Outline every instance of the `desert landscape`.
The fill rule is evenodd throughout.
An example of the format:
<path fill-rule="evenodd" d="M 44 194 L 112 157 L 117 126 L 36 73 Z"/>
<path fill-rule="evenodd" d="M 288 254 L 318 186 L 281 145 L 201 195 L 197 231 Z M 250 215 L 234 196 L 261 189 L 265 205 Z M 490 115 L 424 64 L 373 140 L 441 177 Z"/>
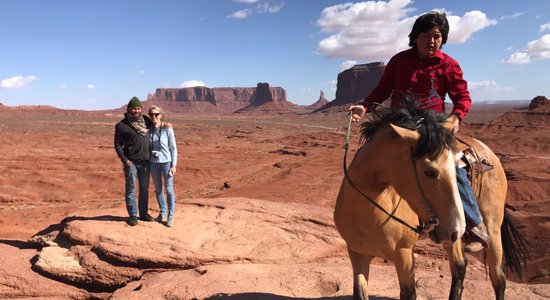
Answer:
<path fill-rule="evenodd" d="M 352 299 L 352 275 L 345 244 L 335 229 L 331 214 L 343 175 L 342 164 L 347 122 L 345 109 L 305 114 L 187 114 L 168 109 L 168 119 L 175 129 L 180 158 L 175 183 L 177 200 L 175 224 L 171 229 L 155 222 L 141 222 L 135 227 L 128 226 L 124 201 L 122 167 L 113 148 L 114 125 L 121 119 L 123 110 L 103 111 L 72 111 L 40 106 L 18 107 L 0 106 L 1 163 L 0 168 L 0 298 L 91 299 Z M 529 242 L 529 259 L 522 275 L 508 274 L 507 295 L 509 299 L 550 299 L 550 218 L 548 214 L 550 189 L 550 115 L 545 97 L 539 107 L 528 109 L 529 102 L 476 105 L 461 127 L 461 133 L 479 138 L 491 147 L 500 157 L 509 178 L 507 205 L 519 229 Z M 450 282 L 448 263 L 441 246 L 423 238 L 416 247 L 417 291 L 419 299 L 446 299 Z M 376 259 L 371 269 L 371 299 L 399 299 L 397 279 L 392 263 Z M 465 299 L 492 299 L 494 295 L 480 254 L 470 257 L 464 292 Z M 359 146 L 358 124 L 352 126 L 351 157 Z M 152 185 L 149 191 L 150 215 L 159 214 Z"/>

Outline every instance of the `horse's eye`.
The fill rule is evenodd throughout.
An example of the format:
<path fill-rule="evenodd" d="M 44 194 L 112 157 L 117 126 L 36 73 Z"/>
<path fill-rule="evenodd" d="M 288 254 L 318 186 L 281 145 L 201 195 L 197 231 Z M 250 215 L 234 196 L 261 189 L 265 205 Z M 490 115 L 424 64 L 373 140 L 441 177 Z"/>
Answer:
<path fill-rule="evenodd" d="M 439 173 L 438 170 L 434 169 L 429 169 L 425 171 L 424 170 L 425 175 L 430 178 L 437 178 Z"/>

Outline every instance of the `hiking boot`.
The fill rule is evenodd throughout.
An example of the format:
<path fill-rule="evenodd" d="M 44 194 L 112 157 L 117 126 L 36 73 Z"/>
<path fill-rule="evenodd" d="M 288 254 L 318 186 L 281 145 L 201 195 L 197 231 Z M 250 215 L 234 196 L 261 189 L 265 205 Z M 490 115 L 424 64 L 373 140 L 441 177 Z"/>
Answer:
<path fill-rule="evenodd" d="M 488 247 L 489 243 L 489 238 L 486 227 L 483 222 L 478 225 L 474 227 L 469 230 L 469 234 L 465 241 L 466 245 L 465 248 L 465 252 L 477 252 L 482 250 Z"/>
<path fill-rule="evenodd" d="M 138 223 L 138 218 L 135 216 L 130 216 L 128 220 L 128 224 L 131 226 L 136 226 Z"/>
<path fill-rule="evenodd" d="M 160 223 L 166 223 L 167 221 L 167 215 L 165 215 L 159 214 L 159 215 L 155 220 Z"/>
<path fill-rule="evenodd" d="M 155 219 L 151 216 L 148 214 L 143 215 L 145 216 L 140 216 L 140 218 L 139 218 L 141 221 L 150 222 L 154 221 Z"/>
<path fill-rule="evenodd" d="M 172 216 L 168 216 L 168 219 L 166 225 L 168 227 L 172 227 L 174 224 L 174 217 Z"/>

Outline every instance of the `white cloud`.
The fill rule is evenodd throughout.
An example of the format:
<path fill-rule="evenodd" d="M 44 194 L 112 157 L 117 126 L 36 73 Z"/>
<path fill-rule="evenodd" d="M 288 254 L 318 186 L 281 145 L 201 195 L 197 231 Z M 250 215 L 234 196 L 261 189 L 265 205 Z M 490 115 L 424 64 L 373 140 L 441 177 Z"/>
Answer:
<path fill-rule="evenodd" d="M 243 3 L 252 4 L 257 2 L 260 0 L 233 0 L 234 2 Z"/>
<path fill-rule="evenodd" d="M 86 87 L 88 89 L 95 89 L 96 88 L 95 85 L 90 83 L 91 84 L 87 84 Z"/>
<path fill-rule="evenodd" d="M 374 1 L 340 4 L 325 8 L 316 24 L 321 28 L 321 32 L 333 34 L 319 42 L 317 51 L 322 55 L 333 58 L 339 57 L 351 60 L 375 61 L 388 59 L 397 52 L 408 48 L 408 36 L 414 22 L 419 15 L 408 17 L 408 14 L 417 9 L 409 6 L 414 2 L 410 0 L 391 0 L 387 1 Z M 447 15 L 450 25 L 450 30 L 448 43 L 462 43 L 471 38 L 472 34 L 498 22 L 490 19 L 481 11 L 469 11 L 462 17 L 452 15 L 448 11 Z"/>
<path fill-rule="evenodd" d="M 275 13 L 279 12 L 282 8 L 284 4 L 285 3 L 271 4 L 269 2 L 265 2 L 265 3 L 257 5 L 256 10 L 259 13 Z"/>
<path fill-rule="evenodd" d="M 196 80 L 191 80 L 187 81 L 185 81 L 179 85 L 183 88 L 191 87 L 202 86 L 207 86 L 202 82 L 204 81 Z"/>
<path fill-rule="evenodd" d="M 346 70 L 356 65 L 358 62 L 354 60 L 347 60 L 340 65 L 340 69 L 341 71 Z"/>
<path fill-rule="evenodd" d="M 32 82 L 36 80 L 38 78 L 34 75 L 31 75 L 26 77 L 20 76 L 14 76 L 0 81 L 0 88 L 3 89 L 21 89 L 28 88 L 30 87 Z"/>
<path fill-rule="evenodd" d="M 140 74 L 140 75 L 145 73 L 145 70 L 138 70 L 138 72 L 136 73 Z"/>
<path fill-rule="evenodd" d="M 252 10 L 250 9 L 245 9 L 237 11 L 230 15 L 227 16 L 230 18 L 239 19 L 243 19 L 247 18 L 252 14 Z"/>
<path fill-rule="evenodd" d="M 526 46 L 521 50 L 515 52 L 510 55 L 508 59 L 503 61 L 504 63 L 511 64 L 526 64 L 537 60 L 541 60 L 550 59 L 550 34 L 546 34 L 539 39 L 528 42 Z"/>
<path fill-rule="evenodd" d="M 68 85 L 66 84 L 60 84 L 59 87 L 61 89 L 68 89 Z"/>
<path fill-rule="evenodd" d="M 547 31 L 549 31 L 550 29 L 550 22 L 542 25 L 541 25 L 539 30 L 541 33 Z"/>
<path fill-rule="evenodd" d="M 265 13 L 276 13 L 280 11 L 284 5 L 284 3 L 270 4 L 272 3 L 266 2 L 264 3 L 258 4 L 255 9 L 256 13 L 262 14 Z M 242 9 L 244 10 L 239 10 L 227 16 L 228 18 L 239 19 L 245 19 L 249 17 L 253 14 L 253 10 L 251 9 Z M 255 3 L 258 1 L 241 1 L 239 2 L 248 3 Z"/>
<path fill-rule="evenodd" d="M 471 11 L 466 13 L 465 13 L 463 17 L 455 16 L 451 15 L 447 16 L 449 23 L 450 28 L 449 37 L 447 42 L 451 44 L 460 44 L 465 42 L 471 38 L 472 34 L 485 28 L 497 24 L 497 21 L 487 18 L 486 14 L 480 11 Z"/>
<path fill-rule="evenodd" d="M 473 82 L 468 82 L 468 88 L 473 91 L 488 92 L 498 92 L 509 91 L 514 90 L 510 87 L 503 86 L 494 81 L 489 80 L 485 81 Z"/>
<path fill-rule="evenodd" d="M 502 20 L 516 19 L 517 18 L 523 15 L 525 13 L 517 12 L 519 13 L 515 13 L 510 15 L 505 15 L 500 18 Z"/>

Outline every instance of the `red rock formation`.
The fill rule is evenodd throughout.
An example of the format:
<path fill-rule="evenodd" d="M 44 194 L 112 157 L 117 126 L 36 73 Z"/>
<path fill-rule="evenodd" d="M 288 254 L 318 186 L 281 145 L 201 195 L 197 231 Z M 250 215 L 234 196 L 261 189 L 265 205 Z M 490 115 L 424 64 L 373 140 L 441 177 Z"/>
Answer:
<path fill-rule="evenodd" d="M 542 112 L 550 112 L 550 100 L 543 96 L 538 96 L 534 98 L 530 101 L 529 107 L 529 111 Z"/>
<path fill-rule="evenodd" d="M 324 92 L 321 89 L 319 99 L 314 103 L 306 107 L 311 111 L 313 111 L 322 107 L 328 103 L 330 102 L 325 98 Z"/>
<path fill-rule="evenodd" d="M 154 94 L 149 96 L 148 99 L 151 103 L 155 103 L 159 102 L 169 106 L 171 110 L 177 110 L 178 112 L 203 113 L 232 113 L 249 106 L 254 107 L 260 106 L 269 103 L 273 106 L 281 105 L 283 107 L 287 106 L 286 91 L 280 87 L 272 87 L 267 83 L 258 83 L 257 88 L 247 87 L 228 87 L 214 88 L 202 87 L 180 88 L 158 88 Z M 170 101 L 173 103 L 178 105 L 170 105 Z"/>
<path fill-rule="evenodd" d="M 382 62 L 375 62 L 373 63 L 356 65 L 338 74 L 337 84 L 336 99 L 330 102 L 317 111 L 324 111 L 330 108 L 338 106 L 348 105 L 364 98 L 369 95 L 379 82 L 385 68 L 385 64 Z"/>
<path fill-rule="evenodd" d="M 273 87 L 267 83 L 258 83 L 249 105 L 234 112 L 237 113 L 252 113 L 275 114 L 281 114 L 294 113 L 299 110 L 299 106 L 289 102 L 286 99 L 286 92 L 284 89 L 277 87 Z"/>

